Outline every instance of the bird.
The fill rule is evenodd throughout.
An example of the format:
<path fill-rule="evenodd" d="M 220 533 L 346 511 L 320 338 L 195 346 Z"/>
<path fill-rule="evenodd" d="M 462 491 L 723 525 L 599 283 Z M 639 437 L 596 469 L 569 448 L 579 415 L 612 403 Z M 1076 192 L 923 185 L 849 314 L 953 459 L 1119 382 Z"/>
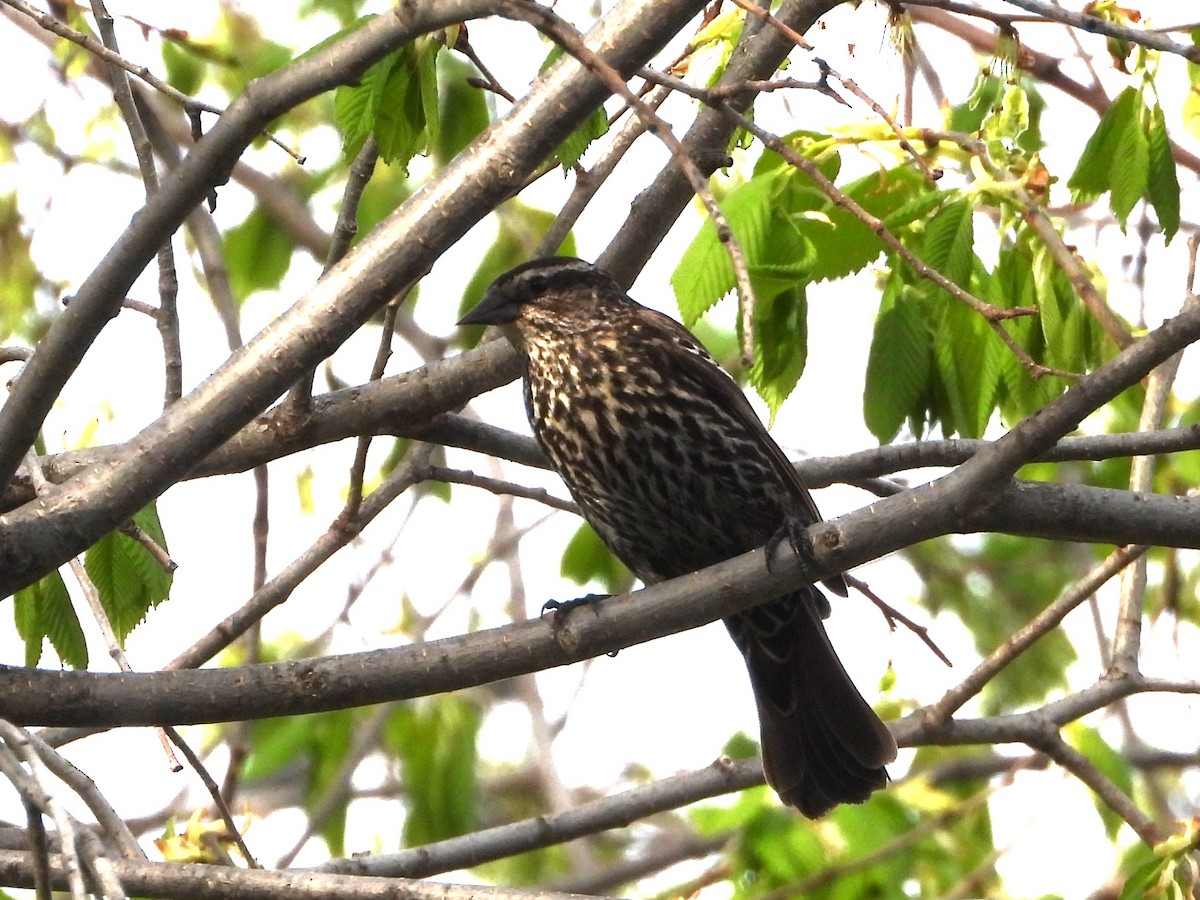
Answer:
<path fill-rule="evenodd" d="M 666 581 L 778 541 L 788 530 L 822 521 L 815 502 L 737 384 L 682 324 L 631 299 L 607 273 L 583 260 L 571 257 L 535 258 L 498 276 L 459 325 L 498 325 L 524 358 L 523 391 L 527 415 L 537 443 L 604 544 L 645 585 Z M 726 618 L 724 624 L 745 661 L 758 712 L 764 777 L 784 803 L 815 819 L 842 803 L 861 803 L 888 782 L 886 767 L 898 752 L 894 737 L 856 688 L 834 650 L 822 621 L 830 612 L 830 602 L 816 586 L 809 585 Z M 840 574 L 822 583 L 835 594 L 846 596 L 845 581 Z"/>

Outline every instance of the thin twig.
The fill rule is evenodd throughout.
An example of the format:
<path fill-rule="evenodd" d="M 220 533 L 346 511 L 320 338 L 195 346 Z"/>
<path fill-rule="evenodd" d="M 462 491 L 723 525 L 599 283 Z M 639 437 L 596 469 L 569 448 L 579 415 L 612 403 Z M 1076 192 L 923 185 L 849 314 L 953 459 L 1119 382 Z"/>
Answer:
<path fill-rule="evenodd" d="M 1115 314 L 1099 293 L 1075 250 L 1068 246 L 1051 221 L 1044 206 L 1034 200 L 1019 180 L 993 160 L 984 142 L 969 134 L 926 131 L 927 141 L 947 140 L 961 147 L 978 159 L 990 176 L 1018 201 L 1024 211 L 1025 217 L 1089 311 L 1116 345 L 1123 349 L 1133 342 L 1133 338 L 1128 328 Z"/>
<path fill-rule="evenodd" d="M 157 77 L 146 67 L 131 62 L 116 52 L 109 49 L 89 35 L 71 28 L 58 19 L 22 0 L 0 0 L 4 4 L 34 20 L 41 27 L 75 44 L 108 63 L 134 75 L 177 103 L 191 116 L 206 112 L 219 116 L 225 113 L 223 109 L 204 103 L 181 92 Z M 263 132 L 264 136 L 302 165 L 305 161 L 303 157 L 269 132 Z"/>
<path fill-rule="evenodd" d="M 373 135 L 368 137 L 349 168 L 338 214 L 323 264 L 322 275 L 326 273 L 345 256 L 358 232 L 358 216 L 363 194 L 375 170 L 378 159 L 378 145 Z M 284 406 L 286 413 L 297 420 L 301 420 L 311 412 L 313 383 L 316 369 L 311 369 L 291 388 Z"/>
<path fill-rule="evenodd" d="M 177 305 L 178 281 L 171 236 L 166 234 L 157 255 L 159 273 L 158 284 L 160 303 L 153 316 L 163 345 L 164 367 L 164 408 L 182 397 L 182 362 Z M 130 135 L 147 199 L 151 199 L 159 191 L 159 182 L 152 145 L 134 99 L 127 72 L 114 63 L 109 65 L 111 85 L 116 103 Z M 91 6 L 104 45 L 115 57 L 120 58 L 114 26 L 103 0 L 91 0 Z"/>
<path fill-rule="evenodd" d="M 236 845 L 251 868 L 260 868 L 238 828 L 217 784 L 208 772 L 203 762 L 185 741 L 175 728 L 169 726 L 164 729 L 167 736 L 185 757 L 204 785 L 223 820 L 229 837 Z"/>
<path fill-rule="evenodd" d="M 882 613 L 889 626 L 890 630 L 895 631 L 895 622 L 900 622 L 921 640 L 931 651 L 934 655 L 948 667 L 953 667 L 951 660 L 937 645 L 929 634 L 928 628 L 915 622 L 882 599 L 863 581 L 847 573 L 843 573 L 843 578 L 847 584 L 857 590 L 869 599 Z"/>
<path fill-rule="evenodd" d="M 1051 21 L 1059 22 L 1084 31 L 1100 34 L 1152 49 L 1181 56 L 1193 63 L 1200 63 L 1200 47 L 1176 43 L 1161 33 L 1119 25 L 1094 15 L 1073 12 L 1055 4 L 1036 0 L 1006 0 L 1009 4 L 1017 6 Z"/>
<path fill-rule="evenodd" d="M 953 282 L 915 255 L 888 229 L 883 221 L 870 213 L 837 187 L 822 173 L 817 165 L 797 152 L 778 136 L 768 132 L 722 101 L 719 107 L 723 113 L 813 180 L 834 203 L 849 212 L 869 227 L 878 238 L 911 266 L 917 274 L 939 286 L 953 297 L 965 303 L 983 317 L 989 326 L 1035 379 L 1050 375 L 1073 379 L 1078 375 L 1049 367 L 1036 362 L 1012 337 L 1002 325 L 1004 319 L 1033 315 L 1038 311 L 1033 307 L 1000 308 L 980 299 Z"/>
<path fill-rule="evenodd" d="M 584 210 L 633 144 L 646 130 L 646 123 L 642 118 L 635 116 L 629 119 L 617 135 L 609 144 L 603 155 L 588 170 L 577 173 L 573 189 L 551 226 L 539 242 L 535 255 L 550 255 L 556 252 L 571 230 Z M 669 91 L 659 88 L 645 100 L 650 108 L 657 110 L 669 95 Z"/>
<path fill-rule="evenodd" d="M 667 123 L 648 105 L 632 92 L 619 72 L 590 50 L 575 29 L 551 11 L 540 6 L 520 4 L 499 0 L 513 18 L 529 22 L 556 42 L 568 53 L 602 79 L 607 87 L 624 101 L 645 124 L 647 130 L 665 144 L 677 166 L 684 174 L 697 197 L 701 200 L 730 259 L 738 289 L 742 344 L 741 349 L 743 365 L 749 366 L 753 361 L 753 324 L 755 297 L 742 247 L 711 192 L 706 177 Z"/>
<path fill-rule="evenodd" d="M 1105 583 L 1135 560 L 1144 555 L 1149 548 L 1144 545 L 1128 545 L 1115 551 L 1015 633 L 1010 636 L 957 685 L 946 693 L 939 701 L 917 712 L 929 722 L 942 722 L 947 720 L 971 698 L 977 694 L 1004 668 L 1040 638 L 1058 625 L 1068 613 L 1090 597 Z"/>
<path fill-rule="evenodd" d="M 58 834 L 59 852 L 72 900 L 85 900 L 86 894 L 75 840 L 76 824 L 47 789 L 41 774 L 43 768 L 39 756 L 29 751 L 28 745 L 12 745 L 3 740 L 0 744 L 0 774 L 4 775 L 17 791 L 26 807 L 49 817 L 54 821 Z"/>
<path fill-rule="evenodd" d="M 154 538 L 133 520 L 129 520 L 119 530 L 136 542 L 147 551 L 159 566 L 168 574 L 176 572 L 178 565 L 169 555 L 165 548 L 159 545 Z"/>
<path fill-rule="evenodd" d="M 17 750 L 18 754 L 24 756 L 31 752 L 35 752 L 53 775 L 69 787 L 81 798 L 124 857 L 134 859 L 146 857 L 128 827 L 112 807 L 92 779 L 34 734 L 0 719 L 0 740 Z M 28 750 L 19 749 L 27 745 Z"/>
<path fill-rule="evenodd" d="M 1138 670 L 1143 608 L 1146 583 L 1146 570 L 1144 560 L 1139 566 L 1126 572 L 1121 584 L 1121 597 L 1113 643 L 1111 666 L 1115 674 L 1130 674 Z M 1180 351 L 1150 373 L 1138 427 L 1138 431 L 1155 431 L 1161 428 L 1166 415 L 1172 387 L 1184 353 Z M 1152 491 L 1156 456 L 1138 456 L 1131 464 L 1130 491 Z M 1194 275 L 1197 243 L 1194 237 L 1189 242 L 1190 259 L 1188 276 L 1185 284 L 1186 296 L 1183 308 L 1200 306 L 1200 300 L 1189 291 Z"/>
<path fill-rule="evenodd" d="M 356 450 L 350 471 L 347 503 L 340 518 L 352 520 L 356 518 L 363 499 L 363 489 L 367 456 L 372 436 L 368 434 L 359 437 L 356 443 Z M 407 290 L 386 306 L 377 352 L 368 381 L 377 381 L 382 377 L 392 352 L 391 348 L 397 311 L 407 295 Z"/>
<path fill-rule="evenodd" d="M 942 177 L 942 171 L 931 167 L 924 156 L 913 147 L 905 135 L 903 129 L 883 107 L 863 91 L 856 82 L 835 71 L 824 59 L 814 58 L 814 62 L 820 67 L 823 83 L 827 75 L 835 78 L 849 91 L 869 106 L 873 112 L 886 122 L 896 135 L 900 145 L 923 170 L 928 181 L 935 182 Z M 811 51 L 815 49 L 798 33 L 781 22 L 765 7 L 756 5 L 748 0 L 733 0 L 737 6 L 774 28 L 802 49 Z"/>
<path fill-rule="evenodd" d="M 1164 836 L 1161 831 L 1112 780 L 1105 775 L 1084 755 L 1067 744 L 1055 729 L 1047 728 L 1043 734 L 1026 742 L 1030 747 L 1043 753 L 1086 785 L 1098 798 L 1132 828 L 1147 846 L 1154 847 Z"/>
<path fill-rule="evenodd" d="M 481 488 L 499 496 L 510 496 L 533 500 L 557 510 L 579 514 L 578 506 L 573 502 L 556 497 L 544 489 L 538 488 L 528 488 L 518 484 L 477 474 L 471 471 L 455 469 L 437 465 L 428 465 L 424 467 L 423 476 L 429 480 L 461 484 Z"/>

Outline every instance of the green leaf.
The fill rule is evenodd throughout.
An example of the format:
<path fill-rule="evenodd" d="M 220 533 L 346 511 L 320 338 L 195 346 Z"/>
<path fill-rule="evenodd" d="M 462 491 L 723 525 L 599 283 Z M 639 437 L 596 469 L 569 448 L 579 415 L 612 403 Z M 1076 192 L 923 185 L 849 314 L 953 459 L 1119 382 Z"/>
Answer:
<path fill-rule="evenodd" d="M 430 154 L 440 166 L 448 163 L 488 126 L 490 119 L 489 109 L 483 90 L 468 83 L 468 78 L 478 74 L 474 66 L 460 59 L 454 53 L 442 53 L 437 56 L 438 74 L 438 101 L 437 128 L 430 140 Z"/>
<path fill-rule="evenodd" d="M 754 361 L 748 372 L 749 381 L 768 406 L 772 421 L 784 402 L 794 389 L 804 369 L 807 355 L 807 300 L 803 282 L 794 284 L 776 293 L 755 291 L 757 299 L 754 318 Z"/>
<path fill-rule="evenodd" d="M 1133 783 L 1132 772 L 1127 760 L 1104 739 L 1097 730 L 1078 722 L 1073 722 L 1065 728 L 1065 737 L 1072 746 L 1087 758 L 1096 769 L 1110 780 L 1128 796 L 1133 796 Z M 1096 796 L 1094 801 L 1109 839 L 1114 841 L 1124 822 L 1122 818 Z"/>
<path fill-rule="evenodd" d="M 925 234 L 923 260 L 937 270 L 948 279 L 963 287 L 968 285 L 974 260 L 973 223 L 973 207 L 965 201 L 959 201 L 950 204 L 941 209 L 929 224 Z"/>
<path fill-rule="evenodd" d="M 404 704 L 398 708 L 386 727 L 385 743 L 397 756 L 400 762 L 408 811 L 404 824 L 405 845 L 415 846 L 464 834 L 474 829 L 477 818 L 476 743 L 481 717 L 475 705 L 458 696 L 442 696 L 424 701 Z"/>
<path fill-rule="evenodd" d="M 690 326 L 736 286 L 732 264 L 711 220 L 706 220 L 683 255 L 671 278 L 677 302 L 685 325 Z M 775 207 L 774 200 L 785 184 L 787 172 L 780 170 L 752 179 L 729 192 L 722 202 L 721 207 L 732 231 L 740 243 L 749 265 L 762 260 Z"/>
<path fill-rule="evenodd" d="M 393 54 L 385 76 L 374 81 L 368 113 L 371 119 L 371 130 L 378 144 L 380 159 L 405 171 L 412 158 L 425 150 L 434 136 L 431 132 L 437 125 L 437 92 L 436 59 L 442 45 L 432 38 L 423 38 L 401 48 Z"/>
<path fill-rule="evenodd" d="M 560 162 L 564 172 L 577 164 L 593 141 L 606 134 L 609 128 L 607 115 L 601 106 L 592 112 L 588 118 L 559 145 L 552 156 Z"/>
<path fill-rule="evenodd" d="M 1119 160 L 1118 146 L 1131 125 L 1136 125 L 1141 104 L 1138 91 L 1131 87 L 1125 89 L 1113 102 L 1102 116 L 1095 131 L 1087 143 L 1072 174 L 1068 180 L 1068 186 L 1075 202 L 1090 202 L 1112 188 L 1113 172 Z"/>
<path fill-rule="evenodd" d="M 237 301 L 242 304 L 255 291 L 276 289 L 289 269 L 295 247 L 291 237 L 260 207 L 255 207 L 242 223 L 232 228 L 225 234 L 223 242 L 231 289 Z"/>
<path fill-rule="evenodd" d="M 340 710 L 330 712 L 253 721 L 250 729 L 249 752 L 242 766 L 241 774 L 246 782 L 260 781 L 294 766 L 304 780 L 304 795 L 309 806 L 333 784 L 352 745 L 355 726 L 360 716 L 353 710 Z M 344 829 L 347 804 L 344 800 L 339 807 L 331 812 L 323 824 L 320 832 L 332 854 L 344 854 Z"/>
<path fill-rule="evenodd" d="M 1128 119 L 1118 142 L 1111 172 L 1111 206 L 1123 231 L 1128 217 L 1136 203 L 1146 194 L 1149 181 L 1149 158 L 1150 154 L 1148 138 L 1139 116 L 1134 115 Z"/>
<path fill-rule="evenodd" d="M 824 133 L 805 130 L 798 130 L 785 135 L 781 140 L 799 154 L 813 161 L 822 175 L 831 181 L 835 181 L 841 167 L 841 157 L 837 150 L 839 144 L 833 136 Z M 791 163 L 769 148 L 764 148 L 762 153 L 753 170 L 753 176 L 757 177 L 778 169 L 792 169 Z M 812 181 L 799 169 L 794 171 L 795 184 L 799 186 L 815 187 Z M 823 199 L 821 205 L 825 205 L 829 201 L 820 194 Z"/>
<path fill-rule="evenodd" d="M 488 248 L 462 294 L 458 310 L 459 316 L 475 306 L 482 298 L 487 288 L 497 276 L 530 258 L 555 219 L 554 214 L 528 206 L 516 199 L 507 202 L 496 211 L 499 222 L 499 229 L 493 242 Z M 484 330 L 481 326 L 467 326 L 457 331 L 465 347 L 475 346 Z M 569 234 L 559 251 L 563 255 L 575 255 L 574 236 Z"/>
<path fill-rule="evenodd" d="M 61 576 L 56 570 L 31 585 L 16 592 L 14 599 L 14 615 L 17 631 L 25 644 L 25 666 L 36 666 L 41 659 L 44 639 L 48 639 L 62 662 L 76 669 L 86 669 L 88 664 L 88 651 L 84 635 Z"/>
<path fill-rule="evenodd" d="M 433 37 L 426 36 L 399 48 L 374 64 L 365 72 L 358 84 L 339 86 L 334 96 L 335 119 L 343 138 L 343 153 L 348 158 L 356 157 L 368 136 L 375 136 L 381 160 L 405 171 L 413 156 L 425 151 L 437 138 L 438 116 L 437 58 L 443 46 Z M 361 20 L 351 28 L 361 26 Z"/>
<path fill-rule="evenodd" d="M 861 270 L 875 261 L 886 248 L 874 231 L 850 212 L 829 202 L 825 209 L 826 223 L 810 217 L 797 224 L 815 247 L 816 261 L 810 274 L 811 281 L 834 280 Z M 871 174 L 844 186 L 842 190 L 873 216 L 885 220 L 907 206 L 912 211 L 919 199 L 934 193 L 926 185 L 923 176 L 914 167 L 901 166 L 890 170 Z"/>
<path fill-rule="evenodd" d="M 14 334 L 32 342 L 40 329 L 36 324 L 35 289 L 39 282 L 39 274 L 30 254 L 31 238 L 24 229 L 15 193 L 0 195 L 0 341 L 4 341 Z"/>
<path fill-rule="evenodd" d="M 981 315 L 961 302 L 947 299 L 934 341 L 938 370 L 953 413 L 953 427 L 962 437 L 977 438 L 982 436 L 994 406 L 996 388 L 999 380 L 999 368 L 995 356 L 995 348 L 999 342 Z"/>
<path fill-rule="evenodd" d="M 587 119 L 566 138 L 550 157 L 558 160 L 565 172 L 577 163 L 593 141 L 607 133 L 609 126 L 607 116 L 602 106 L 592 112 Z M 563 55 L 564 49 L 555 43 L 539 70 L 539 74 L 544 73 Z"/>
<path fill-rule="evenodd" d="M 190 95 L 195 94 L 202 84 L 206 70 L 206 62 L 190 51 L 187 46 L 176 41 L 167 39 L 162 42 L 162 52 L 168 83 L 182 93 Z"/>
<path fill-rule="evenodd" d="M 894 302 L 886 305 L 876 319 L 866 371 L 863 397 L 864 421 L 881 445 L 890 442 L 896 435 L 906 419 L 923 416 L 924 400 L 933 364 L 933 335 L 924 310 L 916 299 L 901 292 Z"/>
<path fill-rule="evenodd" d="M 1147 194 L 1158 218 L 1165 242 L 1169 243 L 1177 231 L 1180 223 L 1180 190 L 1174 157 L 1171 148 L 1163 111 L 1160 105 L 1156 104 L 1151 108 L 1147 136 L 1149 159 Z"/>
<path fill-rule="evenodd" d="M 85 556 L 85 569 L 98 591 L 103 608 L 119 641 L 123 644 L 125 638 L 144 618 L 147 611 L 167 598 L 172 578 L 140 543 L 122 533 L 113 531 L 89 548 Z M 167 548 L 154 503 L 135 515 L 133 519 L 163 551 Z"/>
<path fill-rule="evenodd" d="M 627 591 L 633 582 L 633 576 L 625 566 L 610 552 L 590 525 L 584 521 L 579 527 L 564 550 L 561 563 L 561 575 L 580 585 L 596 582 L 602 585 L 607 593 L 616 594 Z"/>

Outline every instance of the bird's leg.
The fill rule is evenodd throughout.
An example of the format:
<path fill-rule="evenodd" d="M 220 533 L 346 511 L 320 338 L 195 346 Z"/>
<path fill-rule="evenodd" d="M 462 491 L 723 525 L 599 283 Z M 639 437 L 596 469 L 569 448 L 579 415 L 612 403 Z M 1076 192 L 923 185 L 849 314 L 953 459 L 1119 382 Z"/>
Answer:
<path fill-rule="evenodd" d="M 815 565 L 815 554 L 812 542 L 807 530 L 808 524 L 798 517 L 790 516 L 783 521 L 778 530 L 766 541 L 765 548 L 768 571 L 773 571 L 776 549 L 786 540 L 793 553 L 807 566 Z M 814 587 L 804 594 L 813 603 L 820 618 L 828 618 L 832 611 L 827 597 Z M 845 596 L 844 586 L 839 590 L 837 585 L 842 583 L 839 576 L 832 582 L 827 580 L 823 583 L 841 596 Z"/>
<path fill-rule="evenodd" d="M 793 553 L 803 561 L 811 562 L 815 560 L 815 555 L 810 537 L 807 530 L 809 524 L 794 516 L 787 516 L 779 527 L 768 539 L 765 545 L 766 559 L 768 570 L 772 571 L 776 552 L 779 547 L 785 540 Z"/>
<path fill-rule="evenodd" d="M 565 617 L 569 612 L 577 608 L 590 605 L 596 601 L 613 596 L 608 594 L 590 594 L 583 597 L 564 601 L 548 600 L 542 606 L 540 616 L 544 617 L 547 612 L 554 612 Z"/>

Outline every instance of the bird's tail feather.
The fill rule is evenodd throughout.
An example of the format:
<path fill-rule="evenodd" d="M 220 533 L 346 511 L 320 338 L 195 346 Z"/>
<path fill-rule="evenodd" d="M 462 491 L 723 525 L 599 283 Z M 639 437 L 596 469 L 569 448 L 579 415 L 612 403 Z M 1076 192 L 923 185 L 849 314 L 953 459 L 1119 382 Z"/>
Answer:
<path fill-rule="evenodd" d="M 784 801 L 812 819 L 822 815 L 840 803 L 860 803 L 888 782 L 885 766 L 896 757 L 896 744 L 890 732 L 859 693 L 835 653 L 818 614 L 823 596 L 812 586 L 799 593 L 788 595 L 727 620 L 727 626 L 745 657 L 758 707 L 764 770 L 768 782 Z"/>

